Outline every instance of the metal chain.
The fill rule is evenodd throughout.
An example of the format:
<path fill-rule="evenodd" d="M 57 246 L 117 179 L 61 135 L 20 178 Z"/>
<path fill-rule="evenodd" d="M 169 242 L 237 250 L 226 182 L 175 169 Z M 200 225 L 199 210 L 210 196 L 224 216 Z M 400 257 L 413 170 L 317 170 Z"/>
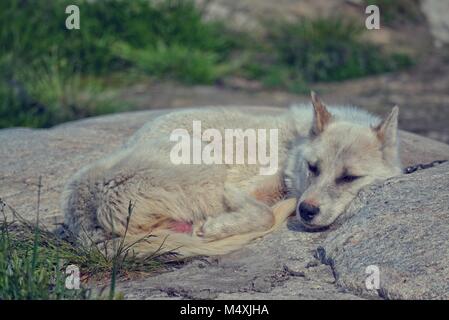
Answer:
<path fill-rule="evenodd" d="M 443 163 L 447 162 L 449 160 L 436 160 L 426 164 L 418 164 L 407 167 L 403 170 L 403 173 L 406 174 L 410 174 L 416 171 L 425 169 L 430 168 Z"/>

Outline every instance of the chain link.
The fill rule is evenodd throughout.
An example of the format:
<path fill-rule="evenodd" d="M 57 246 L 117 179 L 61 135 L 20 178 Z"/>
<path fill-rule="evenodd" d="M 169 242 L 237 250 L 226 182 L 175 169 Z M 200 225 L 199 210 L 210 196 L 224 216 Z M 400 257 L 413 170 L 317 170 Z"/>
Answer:
<path fill-rule="evenodd" d="M 426 164 L 418 164 L 407 167 L 403 170 L 403 173 L 406 174 L 410 174 L 416 171 L 425 169 L 430 168 L 443 163 L 447 162 L 449 160 L 436 160 Z"/>

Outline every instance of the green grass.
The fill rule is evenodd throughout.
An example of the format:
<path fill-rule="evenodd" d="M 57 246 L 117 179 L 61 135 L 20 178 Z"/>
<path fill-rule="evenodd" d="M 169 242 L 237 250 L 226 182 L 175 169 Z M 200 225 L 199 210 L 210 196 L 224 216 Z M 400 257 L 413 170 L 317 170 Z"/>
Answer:
<path fill-rule="evenodd" d="M 304 91 L 309 83 L 332 81 L 338 81 L 387 72 L 396 71 L 409 66 L 413 63 L 410 57 L 401 53 L 389 54 L 385 53 L 377 46 L 362 39 L 363 27 L 356 24 L 350 20 L 337 17 L 323 19 L 305 20 L 291 23 L 273 23 L 273 28 L 269 35 L 269 45 L 264 51 L 270 54 L 261 55 L 259 60 L 247 66 L 247 73 L 250 77 L 263 79 L 267 85 L 296 89 L 291 85 L 296 84 L 297 91 Z"/>
<path fill-rule="evenodd" d="M 117 103 L 117 90 L 106 85 L 104 80 L 112 73 L 119 73 L 126 78 L 128 74 L 142 73 L 158 79 L 173 79 L 187 83 L 212 83 L 226 70 L 225 61 L 234 44 L 233 39 L 220 23 L 202 21 L 202 12 L 189 1 L 156 1 L 142 0 L 126 1 L 114 0 L 92 1 L 70 0 L 32 1 L 11 0 L 0 2 L 0 41 L 2 48 L 0 55 L 0 127 L 17 126 L 48 127 L 64 121 L 123 110 L 132 107 Z M 77 4 L 80 9 L 81 21 L 79 30 L 66 30 L 65 25 L 65 7 L 70 4 Z"/>
<path fill-rule="evenodd" d="M 117 279 L 121 276 L 136 271 L 150 273 L 163 270 L 165 266 L 157 252 L 144 259 L 135 259 L 132 254 L 132 246 L 126 246 L 123 240 L 118 244 L 115 253 L 107 255 L 95 246 L 84 247 L 79 245 L 75 246 L 69 241 L 61 239 L 54 234 L 39 226 L 39 212 L 40 194 L 39 190 L 38 198 L 36 223 L 32 224 L 24 219 L 12 208 L 0 199 L 0 211 L 4 218 L 0 223 L 0 300 L 47 299 L 118 299 L 123 297 L 115 288 Z M 67 277 L 66 268 L 70 265 L 75 265 L 80 269 L 82 283 L 79 289 L 66 289 L 65 282 Z M 109 279 L 106 292 L 92 288 L 95 284 L 104 279 Z M 12 222 L 6 219 L 6 212 L 9 209 L 17 220 Z M 128 224 L 132 214 L 132 208 L 131 203 L 129 207 Z M 141 241 L 150 241 L 147 236 Z"/>
<path fill-rule="evenodd" d="M 25 66 L 15 67 L 14 76 L 8 79 L 0 79 L 3 83 L 0 87 L 0 127 L 17 126 L 48 127 L 54 124 L 95 115 L 126 110 L 129 106 L 116 100 L 117 94 L 113 87 L 107 87 L 103 80 L 90 75 L 84 75 L 70 67 L 68 61 L 52 56 L 48 56 L 41 58 L 37 58 Z"/>
<path fill-rule="evenodd" d="M 70 290 L 65 288 L 65 284 L 64 261 L 61 256 L 68 256 L 63 244 L 59 249 L 60 243 L 55 242 L 48 247 L 50 241 L 43 241 L 39 229 L 34 230 L 35 237 L 34 238 L 32 230 L 27 229 L 19 231 L 17 226 L 4 222 L 0 223 L 0 300 L 46 299 L 87 299 L 89 296 L 89 291 L 83 288 L 78 290 Z M 57 243 L 58 247 L 52 247 Z"/>
<path fill-rule="evenodd" d="M 221 67 L 219 61 L 219 57 L 216 53 L 197 49 L 188 48 L 177 44 L 167 45 L 160 41 L 156 46 L 152 46 L 141 49 L 134 48 L 125 43 L 119 43 L 114 46 L 114 51 L 122 58 L 132 62 L 139 69 L 151 75 L 160 79 L 176 79 L 187 84 L 212 84 L 223 75 L 226 70 L 225 66 Z"/>
<path fill-rule="evenodd" d="M 290 22 L 266 22 L 270 26 L 268 36 L 262 39 L 255 39 L 252 34 L 230 32 L 223 22 L 205 21 L 203 10 L 188 0 L 135 0 L 131 1 L 117 0 L 90 1 L 84 0 L 8 0 L 0 3 L 0 128 L 14 126 L 48 127 L 61 122 L 102 114 L 132 109 L 132 105 L 123 104 L 120 100 L 120 90 L 135 79 L 169 80 L 188 84 L 215 84 L 229 76 L 240 76 L 259 81 L 268 88 L 278 88 L 295 92 L 304 92 L 312 83 L 322 81 L 337 81 L 398 70 L 413 64 L 407 55 L 385 53 L 378 47 L 362 39 L 363 26 L 358 26 L 346 19 L 338 17 Z M 80 30 L 67 30 L 65 9 L 71 3 L 80 7 Z M 389 3 L 392 12 L 401 11 Z M 386 8 L 386 2 L 380 6 Z"/>

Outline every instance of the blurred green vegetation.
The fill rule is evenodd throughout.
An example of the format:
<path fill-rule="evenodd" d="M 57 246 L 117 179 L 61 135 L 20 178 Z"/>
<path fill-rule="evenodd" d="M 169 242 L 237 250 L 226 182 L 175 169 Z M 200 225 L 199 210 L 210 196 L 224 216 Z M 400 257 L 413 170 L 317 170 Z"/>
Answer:
<path fill-rule="evenodd" d="M 370 5 L 374 5 L 378 6 L 380 11 L 381 17 L 381 23 L 393 26 L 397 26 L 401 24 L 409 22 L 416 23 L 422 21 L 424 18 L 420 8 L 420 0 L 364 0 L 364 4 L 367 6 Z"/>
<path fill-rule="evenodd" d="M 63 121 L 127 109 L 127 105 L 119 104 L 115 98 L 114 91 L 107 83 L 107 77 L 115 72 L 147 72 L 156 78 L 172 78 L 189 83 L 213 83 L 220 75 L 221 65 L 233 47 L 233 39 L 222 33 L 223 26 L 218 23 L 207 23 L 202 21 L 202 13 L 189 1 L 166 1 L 155 4 L 147 0 L 123 1 L 114 0 L 92 1 L 55 0 L 49 1 L 34 1 L 12 0 L 0 2 L 0 34 L 2 49 L 0 56 L 0 127 L 19 126 L 47 127 Z M 70 4 L 78 4 L 81 14 L 81 29 L 68 31 L 65 26 L 65 7 Z"/>
<path fill-rule="evenodd" d="M 266 64 L 257 62 L 247 65 L 248 76 L 257 79 L 262 79 L 268 86 L 286 87 L 291 90 L 300 92 L 307 91 L 307 83 L 323 81 L 337 81 L 399 70 L 405 67 L 412 65 L 413 61 L 408 55 L 399 53 L 389 54 L 383 53 L 379 47 L 362 39 L 363 27 L 350 20 L 345 20 L 340 17 L 330 17 L 332 18 L 304 19 L 299 22 L 288 23 L 284 22 L 280 23 L 272 22 L 273 27 L 268 37 L 269 41 L 266 49 L 261 51 L 260 60 L 271 62 Z"/>
<path fill-rule="evenodd" d="M 0 3 L 0 127 L 19 126 L 46 127 L 65 121 L 99 114 L 132 109 L 117 98 L 120 88 L 142 76 L 160 80 L 173 80 L 188 84 L 213 84 L 230 75 L 242 76 L 260 81 L 266 86 L 301 92 L 307 89 L 309 83 L 319 81 L 337 81 L 345 79 L 398 70 L 413 63 L 409 57 L 401 54 L 385 54 L 377 47 L 360 39 L 362 29 L 354 24 L 340 18 L 305 20 L 294 23 L 276 22 L 266 38 L 253 40 L 252 35 L 239 33 L 228 30 L 223 22 L 204 21 L 202 9 L 187 0 L 152 1 L 148 0 L 123 1 L 117 0 L 88 1 L 84 0 L 8 0 Z M 65 9 L 68 4 L 78 4 L 81 14 L 81 30 L 67 30 L 65 26 L 66 14 Z"/>
<path fill-rule="evenodd" d="M 37 219 L 36 223 L 31 223 L 23 218 L 11 207 L 0 199 L 0 300 L 26 300 L 97 299 L 122 299 L 123 295 L 115 290 L 117 278 L 135 271 L 149 273 L 164 271 L 168 262 L 164 262 L 161 258 L 169 255 L 156 252 L 142 259 L 137 259 L 133 252 L 133 246 L 141 241 L 150 241 L 150 236 L 144 236 L 136 242 L 128 245 L 121 241 L 108 256 L 95 245 L 87 245 L 75 244 L 59 237 L 52 232 L 40 227 Z M 70 265 L 78 266 L 80 273 L 80 288 L 66 288 L 66 268 Z M 108 288 L 103 292 L 99 290 L 91 290 L 90 288 L 99 288 L 98 284 L 103 280 L 108 280 Z M 6 220 L 6 210 L 11 210 L 15 218 L 13 222 Z M 130 202 L 126 227 L 127 231 L 133 208 Z M 38 196 L 37 209 L 40 203 L 40 190 Z M 174 256 L 170 255 L 170 261 L 174 261 Z M 39 217 L 39 209 L 35 215 Z M 69 239 L 76 240 L 72 235 Z"/>

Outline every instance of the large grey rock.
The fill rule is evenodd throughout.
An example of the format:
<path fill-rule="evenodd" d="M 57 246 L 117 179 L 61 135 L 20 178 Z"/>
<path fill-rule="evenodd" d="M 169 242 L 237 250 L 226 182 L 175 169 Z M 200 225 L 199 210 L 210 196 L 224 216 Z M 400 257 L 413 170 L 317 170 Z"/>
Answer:
<path fill-rule="evenodd" d="M 41 204 L 40 217 L 50 228 L 54 224 L 62 221 L 59 205 L 60 192 L 68 178 L 83 166 L 107 154 L 124 143 L 132 134 L 146 122 L 168 111 L 142 111 L 117 114 L 91 118 L 67 123 L 48 129 L 13 128 L 0 130 L 0 197 L 25 217 L 31 220 L 35 218 L 37 202 L 38 178 L 42 176 Z M 416 163 L 449 158 L 449 146 L 414 134 L 401 132 L 402 144 L 402 158 L 405 166 Z M 249 112 L 263 112 L 270 114 L 282 111 L 282 109 L 265 107 L 238 107 Z"/>
<path fill-rule="evenodd" d="M 447 17 L 449 10 L 449 1 L 445 0 L 422 0 L 421 5 L 423 11 L 428 21 L 430 28 L 430 30 L 435 40 L 437 46 L 444 44 L 449 44 L 449 21 Z"/>
<path fill-rule="evenodd" d="M 357 294 L 369 297 L 377 296 L 394 299 L 449 299 L 449 162 L 430 169 L 392 179 L 383 183 L 371 186 L 362 191 L 342 218 L 343 223 L 328 234 L 319 251 L 321 260 L 332 267 L 338 286 Z M 380 286 L 378 290 L 368 290 L 364 282 L 368 276 L 365 272 L 369 265 L 377 266 L 379 272 Z"/>
<path fill-rule="evenodd" d="M 173 298 L 206 299 L 359 299 L 359 297 L 335 286 L 335 280 L 330 267 L 319 263 L 312 255 L 316 247 L 324 238 L 326 234 L 299 232 L 292 218 L 288 225 L 274 233 L 256 241 L 240 251 L 218 258 L 211 258 L 194 261 L 179 269 L 149 278 L 123 283 L 118 288 L 128 299 L 150 299 Z"/>
<path fill-rule="evenodd" d="M 266 21 L 279 20 L 293 20 L 305 16 L 309 17 L 324 16 L 328 16 L 332 14 L 347 12 L 348 6 L 345 0 L 335 0 L 331 1 L 323 0 L 304 0 L 300 1 L 294 0 L 279 0 L 275 2 L 270 0 L 195 0 L 195 2 L 205 13 L 206 20 L 215 20 L 224 21 L 229 28 L 239 31 L 247 31 L 258 34 L 267 30 L 271 24 Z"/>
<path fill-rule="evenodd" d="M 259 240 L 240 251 L 220 258 L 193 262 L 181 269 L 144 280 L 122 284 L 121 289 L 128 298 L 174 298 L 279 299 L 347 299 L 370 298 L 405 299 L 449 299 L 449 163 L 408 175 L 404 175 L 364 189 L 337 223 L 331 230 L 319 233 L 304 232 L 292 217 L 284 228 Z M 368 266 L 376 266 L 379 271 L 380 287 L 376 288 L 366 288 Z"/>
<path fill-rule="evenodd" d="M 407 279 L 415 274 L 410 264 L 416 258 L 421 272 L 415 280 L 416 286 L 406 290 L 398 282 L 385 282 L 390 297 L 414 297 L 411 292 L 415 292 L 416 297 L 438 296 L 440 290 L 435 283 L 430 287 L 430 281 L 444 283 L 444 263 L 447 258 L 447 247 L 440 245 L 448 231 L 444 229 L 447 223 L 440 223 L 431 228 L 438 221 L 423 215 L 424 230 L 418 220 L 402 218 L 409 214 L 417 219 L 419 210 L 429 212 L 442 222 L 448 213 L 447 191 L 437 189 L 448 183 L 449 177 L 442 173 L 448 166 L 441 166 L 408 176 L 400 177 L 387 182 L 383 188 L 375 186 L 360 195 L 352 210 L 356 216 L 334 231 L 315 233 L 304 232 L 293 219 L 282 229 L 254 242 L 242 250 L 218 259 L 195 260 L 178 269 L 154 277 L 121 283 L 119 287 L 125 293 L 127 298 L 179 298 L 256 299 L 260 298 L 279 299 L 357 299 L 363 296 L 376 297 L 377 293 L 365 293 L 361 287 L 364 274 L 345 266 L 351 266 L 353 261 L 361 266 L 369 260 L 359 260 L 358 251 L 372 258 L 369 262 L 381 264 L 381 256 L 377 249 L 380 241 L 386 241 L 384 246 L 390 250 L 386 256 L 397 255 L 402 258 L 391 264 L 389 271 L 384 271 L 384 264 L 380 265 L 382 274 L 396 276 L 405 274 Z M 68 123 L 49 129 L 34 130 L 21 128 L 0 130 L 0 197 L 27 219 L 34 220 L 36 215 L 38 177 L 42 175 L 42 183 L 40 211 L 41 219 L 50 229 L 63 219 L 58 205 L 60 193 L 67 179 L 81 167 L 103 156 L 118 147 L 145 122 L 166 111 L 144 111 L 105 116 Z M 449 159 L 449 146 L 417 135 L 401 132 L 403 163 L 407 165 L 441 159 Z M 368 241 L 364 247 L 351 247 L 351 254 L 343 255 L 339 242 L 360 230 L 350 226 L 357 225 L 364 226 L 364 220 L 358 216 L 357 203 L 362 217 L 368 215 L 361 209 L 370 198 L 379 200 L 366 203 L 366 210 L 379 219 L 378 224 L 372 224 L 372 233 L 366 234 Z M 322 245 L 325 249 L 332 264 L 323 264 L 314 257 L 317 248 Z M 281 111 L 277 108 L 241 108 L 251 112 L 271 114 Z M 397 219 L 380 219 L 389 211 L 400 212 Z M 394 196 L 400 199 L 413 198 L 414 207 L 394 200 Z M 382 207 L 378 205 L 385 196 L 390 201 Z M 425 239 L 413 239 L 411 235 L 425 235 Z M 400 230 L 409 230 L 409 238 L 403 236 Z M 428 265 L 429 276 L 424 274 L 425 260 Z M 384 239 L 386 230 L 392 234 L 391 239 Z M 416 252 L 407 251 L 413 245 L 420 250 Z M 429 291 L 415 290 L 418 284 Z M 336 286 L 334 274 L 340 275 Z M 350 280 L 356 273 L 360 280 Z M 399 261 L 404 258 L 405 267 Z"/>
<path fill-rule="evenodd" d="M 38 178 L 42 175 L 42 182 L 40 216 L 51 228 L 51 224 L 61 222 L 61 215 L 59 205 L 60 192 L 68 178 L 83 166 L 107 154 L 124 143 L 132 134 L 146 122 L 168 111 L 142 111 L 117 114 L 91 118 L 67 123 L 48 129 L 13 128 L 0 130 L 0 197 L 27 218 L 34 219 L 37 205 Z M 445 144 L 410 133 L 401 132 L 402 146 L 402 159 L 405 166 L 416 163 L 427 162 L 437 159 L 449 159 L 449 146 Z M 252 112 L 272 114 L 282 111 L 282 109 L 265 107 L 242 107 L 238 108 Z"/>

